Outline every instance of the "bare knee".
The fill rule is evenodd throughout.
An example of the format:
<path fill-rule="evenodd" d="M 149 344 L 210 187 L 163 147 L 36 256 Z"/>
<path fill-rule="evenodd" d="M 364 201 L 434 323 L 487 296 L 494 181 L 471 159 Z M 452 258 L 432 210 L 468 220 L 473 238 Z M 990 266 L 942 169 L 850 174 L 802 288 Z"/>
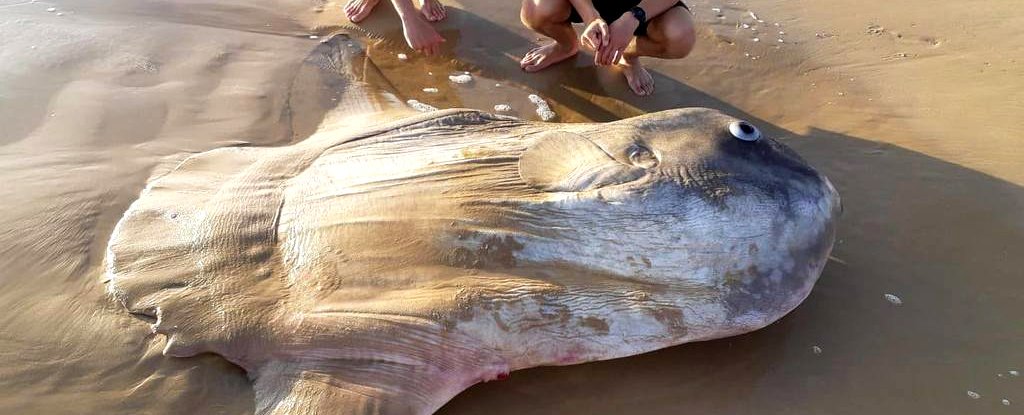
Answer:
<path fill-rule="evenodd" d="M 674 28 L 670 29 L 666 32 L 665 43 L 665 58 L 670 59 L 679 59 L 687 57 L 695 46 L 696 38 L 695 29 L 691 26 L 683 28 Z"/>
<path fill-rule="evenodd" d="M 658 57 L 666 59 L 680 59 L 689 55 L 695 46 L 696 40 L 696 32 L 692 18 L 689 13 L 681 8 L 676 7 L 666 12 L 650 25 L 648 31 L 648 36 L 660 46 L 660 53 Z"/>
<path fill-rule="evenodd" d="M 567 0 L 523 0 L 521 11 L 521 20 L 526 27 L 536 30 L 541 27 L 555 23 L 562 23 L 568 20 L 571 12 L 571 3 Z"/>

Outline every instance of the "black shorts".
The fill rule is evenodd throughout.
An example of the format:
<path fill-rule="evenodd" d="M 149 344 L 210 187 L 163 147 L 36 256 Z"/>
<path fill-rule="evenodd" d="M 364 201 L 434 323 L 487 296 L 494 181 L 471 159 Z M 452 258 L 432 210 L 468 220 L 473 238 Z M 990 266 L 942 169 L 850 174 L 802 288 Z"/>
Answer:
<path fill-rule="evenodd" d="M 594 6 L 603 20 L 610 24 L 639 4 L 642 0 L 593 0 Z M 634 32 L 635 36 L 643 36 L 647 34 L 647 27 L 649 20 L 656 16 L 648 16 L 648 22 L 642 22 Z M 570 16 L 570 22 L 575 23 L 583 23 L 582 17 L 575 8 L 572 8 Z M 680 1 L 672 7 L 682 7 L 688 11 L 691 11 L 683 1 Z"/>

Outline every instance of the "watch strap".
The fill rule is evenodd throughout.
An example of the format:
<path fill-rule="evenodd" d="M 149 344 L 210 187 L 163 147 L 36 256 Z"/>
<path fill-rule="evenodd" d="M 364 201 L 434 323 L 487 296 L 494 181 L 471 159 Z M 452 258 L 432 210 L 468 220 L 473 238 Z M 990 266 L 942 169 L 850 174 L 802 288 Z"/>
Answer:
<path fill-rule="evenodd" d="M 638 6 L 630 8 L 630 13 L 636 18 L 640 26 L 644 25 L 646 21 L 646 13 L 644 9 Z"/>

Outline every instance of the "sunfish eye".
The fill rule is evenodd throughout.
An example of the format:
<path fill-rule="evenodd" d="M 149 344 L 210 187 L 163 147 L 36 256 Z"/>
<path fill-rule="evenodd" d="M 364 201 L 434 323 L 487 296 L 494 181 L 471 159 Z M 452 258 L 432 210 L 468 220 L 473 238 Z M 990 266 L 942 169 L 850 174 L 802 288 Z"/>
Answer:
<path fill-rule="evenodd" d="M 628 157 L 631 163 L 634 165 L 645 169 L 655 167 L 659 162 L 657 158 L 651 150 L 645 147 L 637 145 L 633 145 L 628 152 Z"/>
<path fill-rule="evenodd" d="M 756 127 L 745 121 L 734 121 L 729 126 L 729 131 L 737 139 L 750 142 L 756 141 L 761 138 L 761 133 Z"/>

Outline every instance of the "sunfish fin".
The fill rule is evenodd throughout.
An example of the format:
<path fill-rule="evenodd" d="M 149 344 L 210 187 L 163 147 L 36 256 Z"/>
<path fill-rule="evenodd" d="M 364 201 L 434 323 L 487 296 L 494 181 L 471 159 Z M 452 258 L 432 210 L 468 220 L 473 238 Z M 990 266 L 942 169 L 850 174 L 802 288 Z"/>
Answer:
<path fill-rule="evenodd" d="M 272 361 L 262 366 L 253 376 L 257 415 L 303 415 L 326 414 L 349 415 L 428 415 L 433 413 L 459 393 L 479 380 L 462 373 L 447 373 L 430 368 L 419 368 L 393 362 L 338 360 L 332 361 L 306 360 L 302 361 Z"/>
<path fill-rule="evenodd" d="M 645 170 L 635 166 L 627 165 L 615 159 L 595 143 L 583 136 L 565 132 L 551 132 L 546 134 L 524 152 L 519 161 L 519 175 L 528 185 L 541 190 L 552 192 L 581 192 L 606 186 L 625 183 L 636 179 L 645 174 Z"/>
<path fill-rule="evenodd" d="M 321 310 L 305 314 L 292 339 L 299 347 L 281 351 L 268 360 L 254 364 L 244 364 L 253 382 L 258 415 L 311 415 L 315 414 L 364 415 L 430 415 L 456 395 L 475 383 L 499 378 L 508 373 L 510 367 L 501 355 L 468 337 L 444 331 L 440 325 L 419 317 L 380 313 Z"/>

